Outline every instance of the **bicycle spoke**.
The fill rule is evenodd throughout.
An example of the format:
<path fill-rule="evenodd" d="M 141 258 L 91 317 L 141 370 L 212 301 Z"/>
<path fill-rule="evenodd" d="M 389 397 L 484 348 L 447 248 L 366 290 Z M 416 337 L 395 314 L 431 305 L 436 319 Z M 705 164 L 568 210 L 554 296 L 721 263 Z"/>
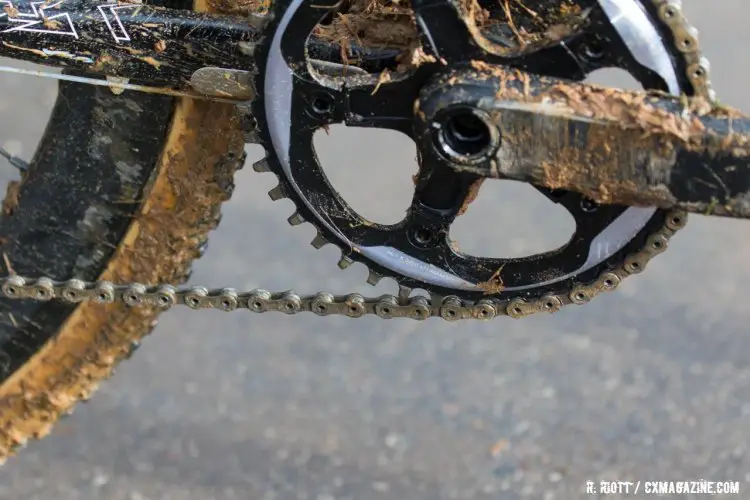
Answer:
<path fill-rule="evenodd" d="M 0 147 L 0 156 L 4 157 L 13 167 L 25 173 L 28 169 L 28 162 L 11 154 L 4 148 Z"/>

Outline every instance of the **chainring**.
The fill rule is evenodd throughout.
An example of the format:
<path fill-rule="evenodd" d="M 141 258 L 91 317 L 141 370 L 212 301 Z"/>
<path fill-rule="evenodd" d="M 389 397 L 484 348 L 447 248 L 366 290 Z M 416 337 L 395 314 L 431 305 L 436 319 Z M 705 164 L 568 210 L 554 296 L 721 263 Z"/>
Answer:
<path fill-rule="evenodd" d="M 555 310 L 566 303 L 587 303 L 590 294 L 580 292 L 604 279 L 605 285 L 643 270 L 648 259 L 655 254 L 649 244 L 657 237 L 665 240 L 684 225 L 686 215 L 654 209 L 598 205 L 594 215 L 582 208 L 586 200 L 574 193 L 540 190 L 552 200 L 566 207 L 576 219 L 576 232 L 567 244 L 552 252 L 519 259 L 484 258 L 464 255 L 453 249 L 446 233 L 438 250 L 425 251 L 409 237 L 410 218 L 391 226 L 376 225 L 355 212 L 329 183 L 312 144 L 314 131 L 329 124 L 343 121 L 340 100 L 362 99 L 376 84 L 378 89 L 418 78 L 424 66 L 384 83 L 377 75 L 353 72 L 351 77 L 331 78 L 311 70 L 305 46 L 315 25 L 336 7 L 332 0 L 328 3 L 305 0 L 277 0 L 256 51 L 259 68 L 254 81 L 259 98 L 252 104 L 258 140 L 267 155 L 253 166 L 257 172 L 274 172 L 280 183 L 268 193 L 272 200 L 288 198 L 297 206 L 288 223 L 295 226 L 307 221 L 318 230 L 312 244 L 317 248 L 332 242 L 343 251 L 338 267 L 344 268 L 354 261 L 364 263 L 370 271 L 368 282 L 374 285 L 383 277 L 391 277 L 399 283 L 399 298 L 406 301 L 412 289 L 419 288 L 430 292 L 433 303 L 455 298 L 465 305 L 488 300 L 504 304 L 509 315 L 526 315 L 520 304 L 555 298 L 547 309 Z M 549 69 L 553 76 L 582 80 L 593 71 L 611 66 L 625 69 L 646 88 L 713 98 L 708 79 L 708 64 L 697 49 L 697 32 L 684 21 L 678 2 L 670 0 L 582 0 L 577 3 L 589 22 L 571 28 L 565 37 L 545 47 L 550 56 Z M 370 123 L 364 115 L 359 126 L 381 126 L 410 133 L 402 124 Z M 538 73 L 546 72 L 538 57 L 529 65 Z M 414 100 L 396 99 L 402 107 L 411 112 Z M 560 2 L 536 2 L 548 9 Z M 345 92 L 348 87 L 360 90 L 356 94 Z"/>

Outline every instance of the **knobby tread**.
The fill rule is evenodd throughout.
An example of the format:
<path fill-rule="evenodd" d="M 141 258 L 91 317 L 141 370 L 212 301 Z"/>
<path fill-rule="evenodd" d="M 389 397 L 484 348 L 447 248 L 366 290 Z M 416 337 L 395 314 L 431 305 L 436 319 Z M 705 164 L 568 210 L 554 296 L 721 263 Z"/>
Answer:
<path fill-rule="evenodd" d="M 244 139 L 234 106 L 189 99 L 161 99 L 169 107 L 167 136 L 157 137 L 163 144 L 157 163 L 139 196 L 140 205 L 124 207 L 129 224 L 123 228 L 109 228 L 103 234 L 120 234 L 110 258 L 101 263 L 98 278 L 116 282 L 181 283 L 187 280 L 192 261 L 198 257 L 210 231 L 217 226 L 220 216 L 220 205 L 232 195 L 234 173 L 244 163 Z M 87 399 L 103 379 L 110 377 L 118 362 L 128 357 L 142 337 L 150 333 L 155 325 L 159 311 L 153 308 L 130 308 L 123 304 L 83 303 L 58 312 L 65 321 L 36 352 L 27 354 L 25 363 L 13 369 L 0 385 L 0 460 L 4 460 L 29 439 L 45 437 L 59 417 L 70 412 L 77 401 Z M 12 185 L 4 203 L 5 214 L 23 206 L 17 202 L 44 180 L 44 176 L 29 175 L 18 184 Z M 39 231 L 53 230 L 54 219 Z M 200 0 L 194 6 L 196 10 L 207 10 Z M 9 316 L 5 316 L 7 321 L 19 321 Z"/>

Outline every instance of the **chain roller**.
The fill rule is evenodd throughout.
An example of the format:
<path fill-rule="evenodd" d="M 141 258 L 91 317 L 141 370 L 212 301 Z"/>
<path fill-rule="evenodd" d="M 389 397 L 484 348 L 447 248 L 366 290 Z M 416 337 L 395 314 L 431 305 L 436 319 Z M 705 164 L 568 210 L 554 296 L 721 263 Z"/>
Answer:
<path fill-rule="evenodd" d="M 393 295 L 385 295 L 375 298 L 368 298 L 356 293 L 338 295 L 322 292 L 312 295 L 300 295 L 293 291 L 272 292 L 260 289 L 242 293 L 231 288 L 211 289 L 201 286 L 179 287 L 168 285 L 149 286 L 137 283 L 119 285 L 106 281 L 89 282 L 76 279 L 56 281 L 46 277 L 34 279 L 16 275 L 0 278 L 0 293 L 9 299 L 46 301 L 59 300 L 70 303 L 89 301 L 103 304 L 122 302 L 131 307 L 149 306 L 165 310 L 177 305 L 184 305 L 193 310 L 216 309 L 228 312 L 242 310 L 258 313 L 279 312 L 289 315 L 309 312 L 319 316 L 343 315 L 352 318 L 374 315 L 384 319 L 403 318 L 418 320 L 436 317 L 449 321 L 472 319 L 487 320 L 503 315 L 519 318 L 540 312 L 554 313 L 567 304 L 585 304 L 598 294 L 614 290 L 627 275 L 641 273 L 652 258 L 666 250 L 670 237 L 686 222 L 686 213 L 676 211 L 671 213 L 661 231 L 651 235 L 643 249 L 627 257 L 622 268 L 605 272 L 593 283 L 575 285 L 568 294 L 549 295 L 529 302 L 520 297 L 504 301 L 488 299 L 469 304 L 454 296 L 445 297 L 437 303 L 424 296 L 415 296 L 400 299 Z"/>
<path fill-rule="evenodd" d="M 292 315 L 307 312 L 320 316 L 340 315 L 356 318 L 372 315 L 385 319 L 404 318 L 419 320 L 435 317 L 450 321 L 473 319 L 486 320 L 505 315 L 515 318 L 520 318 L 541 312 L 552 313 L 569 304 L 583 305 L 587 303 L 599 294 L 615 290 L 626 276 L 643 272 L 650 260 L 667 249 L 670 238 L 687 223 L 687 213 L 673 210 L 666 217 L 664 226 L 650 236 L 641 250 L 626 257 L 621 267 L 604 272 L 594 282 L 573 284 L 567 293 L 550 295 L 534 300 L 527 300 L 521 296 L 503 301 L 490 298 L 469 304 L 454 296 L 429 298 L 424 296 L 400 298 L 394 295 L 385 295 L 375 298 L 368 298 L 356 293 L 338 295 L 322 292 L 312 295 L 300 295 L 293 291 L 272 292 L 260 289 L 247 292 L 239 292 L 231 288 L 211 289 L 199 286 L 179 287 L 168 285 L 149 286 L 137 283 L 119 285 L 106 281 L 89 282 L 76 279 L 61 282 L 45 277 L 35 279 L 16 275 L 0 278 L 0 293 L 9 299 L 49 301 L 60 300 L 70 303 L 89 301 L 103 304 L 121 302 L 133 307 L 143 306 L 167 309 L 181 304 L 195 310 L 210 309 L 229 311 L 245 310 L 257 313 L 276 312 Z M 685 21 L 679 0 L 652 0 L 663 24 L 671 29 L 675 44 L 685 59 L 687 76 L 697 94 L 714 100 L 709 78 L 710 67 L 707 59 L 700 55 L 697 31 Z"/>

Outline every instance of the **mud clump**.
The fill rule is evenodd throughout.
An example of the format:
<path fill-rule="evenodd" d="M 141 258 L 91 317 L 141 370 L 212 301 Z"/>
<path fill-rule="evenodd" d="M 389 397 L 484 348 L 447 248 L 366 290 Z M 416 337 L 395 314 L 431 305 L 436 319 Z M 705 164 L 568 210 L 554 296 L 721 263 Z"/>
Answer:
<path fill-rule="evenodd" d="M 349 49 L 353 43 L 366 48 L 383 48 L 408 49 L 415 45 L 418 37 L 415 20 L 411 9 L 391 0 L 354 0 L 344 9 L 336 13 L 329 23 L 318 25 L 314 33 L 318 38 L 339 44 L 343 49 Z"/>
<path fill-rule="evenodd" d="M 317 26 L 313 34 L 321 40 L 327 41 L 340 47 L 342 59 L 355 65 L 353 46 L 368 49 L 396 49 L 399 53 L 398 60 L 402 67 L 414 67 L 427 61 L 421 49 L 414 14 L 407 0 L 346 0 L 333 15 Z M 542 1 L 538 0 L 459 0 L 459 6 L 471 32 L 486 35 L 500 46 L 514 50 L 522 50 L 561 39 L 572 33 L 584 23 L 587 15 L 578 2 L 573 0 Z M 272 0 L 206 0 L 215 10 L 225 13 L 245 15 L 266 13 L 271 8 Z"/>
<path fill-rule="evenodd" d="M 271 0 L 207 0 L 210 10 L 226 14 L 243 15 L 258 14 L 267 13 L 271 5 Z"/>

